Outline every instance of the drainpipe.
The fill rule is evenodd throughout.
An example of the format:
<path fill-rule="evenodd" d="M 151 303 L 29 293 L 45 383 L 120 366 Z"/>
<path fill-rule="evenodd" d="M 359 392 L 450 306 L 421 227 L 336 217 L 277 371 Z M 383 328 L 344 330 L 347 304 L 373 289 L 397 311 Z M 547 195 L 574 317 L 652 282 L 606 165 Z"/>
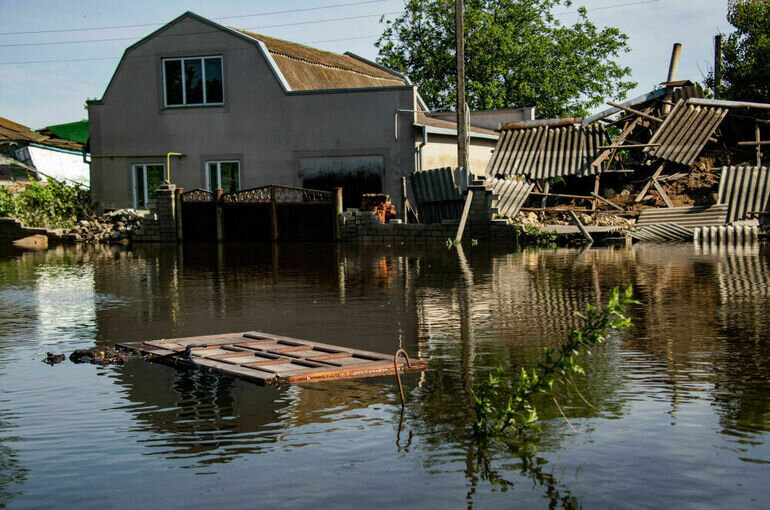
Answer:
<path fill-rule="evenodd" d="M 422 126 L 422 142 L 418 145 L 417 149 L 419 161 L 418 166 L 418 171 L 423 171 L 423 156 L 422 151 L 423 147 L 427 144 L 428 138 L 427 126 Z"/>

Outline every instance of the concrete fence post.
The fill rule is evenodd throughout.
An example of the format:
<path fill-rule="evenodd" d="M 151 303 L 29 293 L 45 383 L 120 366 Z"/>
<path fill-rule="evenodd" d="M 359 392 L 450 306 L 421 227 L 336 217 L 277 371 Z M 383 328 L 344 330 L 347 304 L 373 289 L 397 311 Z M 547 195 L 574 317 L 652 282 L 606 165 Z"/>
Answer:
<path fill-rule="evenodd" d="M 338 242 L 341 238 L 341 228 L 340 223 L 343 210 L 343 188 L 336 186 L 334 196 L 334 239 Z"/>

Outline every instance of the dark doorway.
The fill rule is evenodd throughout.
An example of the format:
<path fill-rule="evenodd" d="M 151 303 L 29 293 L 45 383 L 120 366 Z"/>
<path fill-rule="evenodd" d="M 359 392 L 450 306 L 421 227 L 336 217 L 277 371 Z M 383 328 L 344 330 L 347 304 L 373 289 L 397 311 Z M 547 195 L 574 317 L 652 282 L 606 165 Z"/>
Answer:
<path fill-rule="evenodd" d="M 328 173 L 306 178 L 303 181 L 303 188 L 317 189 L 328 191 L 333 191 L 338 187 L 343 187 L 343 208 L 359 208 L 361 205 L 361 195 L 367 193 L 383 193 L 382 177 L 375 173 L 366 171 L 361 171 L 353 173 Z"/>

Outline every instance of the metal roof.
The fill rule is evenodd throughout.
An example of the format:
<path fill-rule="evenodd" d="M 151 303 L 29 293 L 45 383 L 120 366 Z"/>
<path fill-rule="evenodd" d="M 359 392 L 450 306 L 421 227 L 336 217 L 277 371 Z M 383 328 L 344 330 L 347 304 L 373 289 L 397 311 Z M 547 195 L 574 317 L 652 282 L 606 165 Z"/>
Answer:
<path fill-rule="evenodd" d="M 421 171 L 410 174 L 409 179 L 414 193 L 415 205 L 419 211 L 421 223 L 438 223 L 443 220 L 459 218 L 462 212 L 463 203 L 462 190 L 455 182 L 454 171 L 451 167 Z"/>
<path fill-rule="evenodd" d="M 666 224 L 675 223 L 682 227 L 691 227 L 709 225 L 717 226 L 726 224 L 727 210 L 727 205 L 718 205 L 708 206 L 691 206 L 668 208 L 662 208 L 646 209 L 641 212 L 636 222 L 637 226 Z"/>
<path fill-rule="evenodd" d="M 684 241 L 692 240 L 693 236 L 693 229 L 684 227 L 675 223 L 663 223 L 661 224 L 649 225 L 643 226 L 639 229 L 630 231 L 628 235 L 637 241 L 654 242 L 661 242 Z"/>
<path fill-rule="evenodd" d="M 492 207 L 498 209 L 497 214 L 503 217 L 514 218 L 526 201 L 535 184 L 524 180 L 510 179 L 502 179 L 490 177 L 486 180 L 485 186 L 492 189 L 493 195 L 498 197 L 492 201 Z"/>
<path fill-rule="evenodd" d="M 491 176 L 501 175 L 505 176 L 524 175 L 532 179 L 543 179 L 552 177 L 572 175 L 585 176 L 597 174 L 601 171 L 600 167 L 591 166 L 591 163 L 601 151 L 597 149 L 607 140 L 604 126 L 597 124 L 587 126 L 574 125 L 558 127 L 541 127 L 507 130 L 503 131 L 485 173 Z"/>
<path fill-rule="evenodd" d="M 680 100 L 650 140 L 649 144 L 659 144 L 659 146 L 646 148 L 644 152 L 651 156 L 685 165 L 691 165 L 699 155 L 708 141 L 727 114 L 728 108 L 707 106 L 694 103 L 693 98 L 686 101 Z"/>
<path fill-rule="evenodd" d="M 731 167 L 722 167 L 718 203 L 728 205 L 727 223 L 749 218 L 749 212 L 770 212 L 770 172 L 767 167 Z"/>

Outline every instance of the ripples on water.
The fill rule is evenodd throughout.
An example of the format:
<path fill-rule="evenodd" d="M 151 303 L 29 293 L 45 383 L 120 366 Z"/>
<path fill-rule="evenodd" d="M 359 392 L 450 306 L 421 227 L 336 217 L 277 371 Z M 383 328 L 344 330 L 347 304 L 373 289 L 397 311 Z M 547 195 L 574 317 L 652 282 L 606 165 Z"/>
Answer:
<path fill-rule="evenodd" d="M 136 250 L 71 248 L 35 253 L 0 252 L 0 508 L 73 507 L 270 507 L 521 506 L 525 507 L 628 506 L 762 507 L 768 495 L 770 392 L 768 317 L 770 270 L 767 254 L 759 250 L 703 252 L 688 246 L 640 246 L 628 249 L 550 250 L 498 253 L 481 246 L 464 252 L 344 248 L 326 245 L 141 247 Z M 50 368 L 40 362 L 46 351 L 65 352 L 94 345 L 252 329 L 384 352 L 402 347 L 428 361 L 427 371 L 406 377 L 408 406 L 402 421 L 393 378 L 338 381 L 271 389 L 216 375 L 178 370 L 135 360 L 119 367 L 80 366 L 67 362 Z M 550 401 L 541 402 L 544 427 L 536 449 L 523 456 L 496 450 L 481 456 L 467 436 L 473 383 L 501 362 L 512 368 L 535 365 L 545 345 L 556 345 L 575 321 L 571 311 L 605 300 L 612 286 L 633 284 L 641 304 L 631 310 L 635 326 L 599 349 L 583 363 L 589 375 L 577 381 L 579 393 L 562 389 L 558 400 L 579 433 L 573 433 Z"/>

